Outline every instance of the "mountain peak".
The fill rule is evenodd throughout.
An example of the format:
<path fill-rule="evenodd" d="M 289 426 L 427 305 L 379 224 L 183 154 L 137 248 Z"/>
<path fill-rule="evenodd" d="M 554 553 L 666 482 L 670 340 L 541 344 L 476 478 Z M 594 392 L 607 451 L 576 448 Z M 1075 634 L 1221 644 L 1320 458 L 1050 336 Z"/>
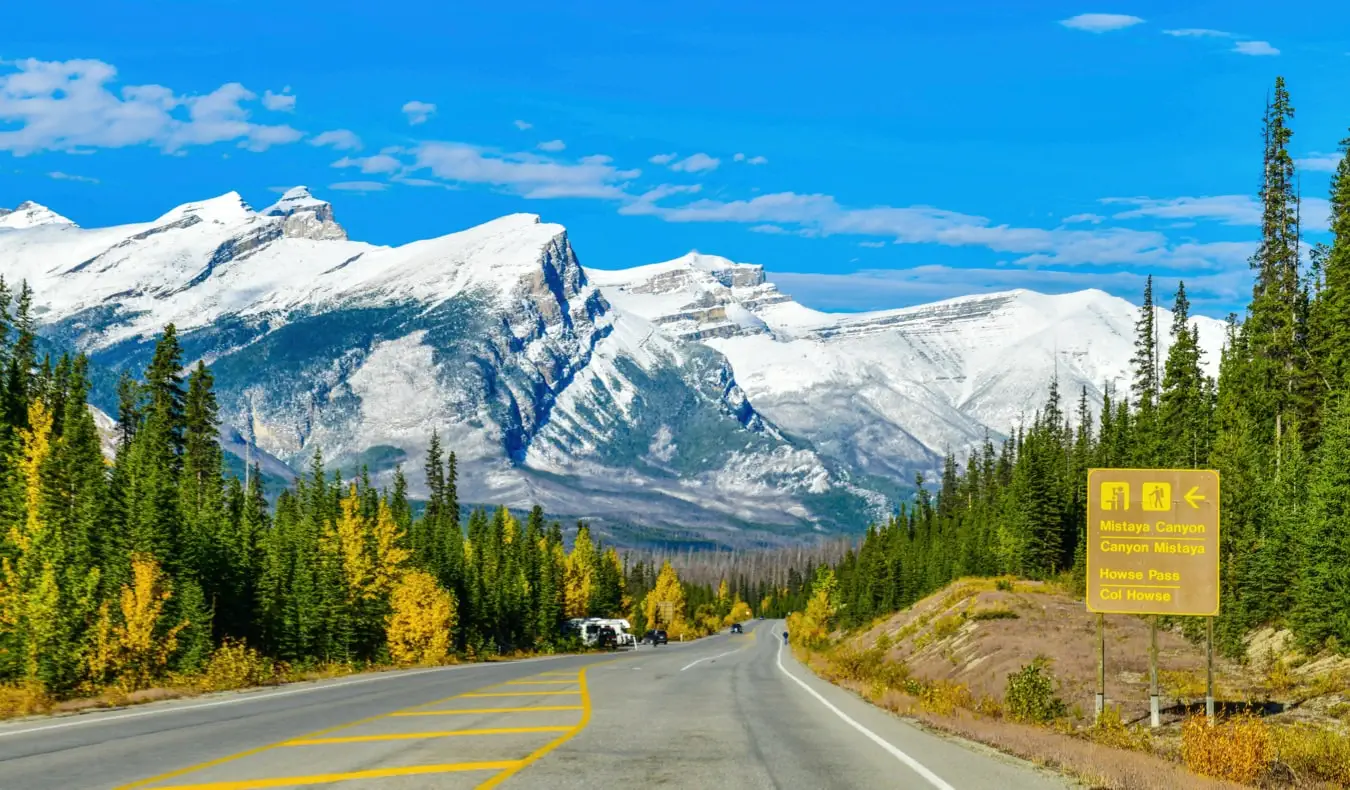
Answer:
<path fill-rule="evenodd" d="M 284 233 L 287 237 L 320 240 L 347 240 L 346 231 L 335 221 L 332 207 L 329 202 L 314 197 L 307 186 L 300 185 L 288 189 L 278 201 L 261 212 L 264 216 L 285 218 Z"/>
<path fill-rule="evenodd" d="M 201 221 L 227 224 L 246 221 L 256 216 L 252 209 L 237 191 L 232 191 L 208 200 L 185 203 L 176 207 L 157 219 L 156 225 L 180 220 L 192 215 Z"/>
<path fill-rule="evenodd" d="M 21 229 L 47 225 L 56 225 L 75 226 L 74 222 L 44 206 L 33 201 L 25 201 L 17 206 L 15 210 L 0 209 L 0 228 Z"/>

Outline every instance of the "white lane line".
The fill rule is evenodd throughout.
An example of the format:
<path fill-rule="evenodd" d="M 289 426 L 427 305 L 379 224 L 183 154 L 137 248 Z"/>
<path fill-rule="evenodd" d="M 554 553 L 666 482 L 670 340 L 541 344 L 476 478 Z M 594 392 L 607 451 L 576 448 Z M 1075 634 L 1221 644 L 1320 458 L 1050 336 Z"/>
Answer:
<path fill-rule="evenodd" d="M 79 717 L 73 720 L 23 729 L 0 731 L 0 738 L 123 720 L 161 714 L 199 710 L 340 688 L 378 681 L 411 677 L 417 675 L 444 671 L 486 668 L 486 664 L 461 665 L 388 673 L 337 683 L 264 693 L 256 693 L 218 701 L 188 705 L 158 708 L 106 716 Z M 548 656 L 501 663 L 519 664 L 553 660 L 572 656 Z"/>
<path fill-rule="evenodd" d="M 740 647 L 736 649 L 727 651 L 713 656 L 702 658 L 692 662 L 686 666 L 682 667 L 680 671 L 684 671 L 700 663 L 722 657 L 739 651 Z"/>
<path fill-rule="evenodd" d="M 901 762 L 916 772 L 939 790 L 956 790 L 953 786 L 943 780 L 916 760 L 847 715 L 799 678 L 787 670 L 782 661 L 783 646 L 780 642 L 777 657 L 778 668 L 788 677 L 846 723 L 884 749 Z"/>

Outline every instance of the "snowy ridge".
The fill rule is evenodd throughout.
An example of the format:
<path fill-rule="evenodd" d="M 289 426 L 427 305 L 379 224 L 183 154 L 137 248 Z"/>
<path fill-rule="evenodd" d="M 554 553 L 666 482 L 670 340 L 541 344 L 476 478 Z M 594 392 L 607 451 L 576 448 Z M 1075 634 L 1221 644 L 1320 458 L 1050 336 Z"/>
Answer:
<path fill-rule="evenodd" d="M 60 226 L 75 226 L 72 221 L 46 207 L 31 201 L 25 201 L 12 210 L 0 207 L 0 229 L 27 229 L 45 225 Z"/>
<path fill-rule="evenodd" d="M 1137 309 L 1098 290 L 1058 296 L 1018 290 L 864 314 L 834 314 L 808 309 L 777 289 L 760 266 L 694 252 L 666 262 L 615 271 L 583 269 L 563 227 L 531 214 L 512 214 L 460 232 L 392 247 L 348 240 L 328 202 L 297 186 L 259 213 L 234 192 L 176 207 L 150 222 L 84 230 L 39 205 L 0 215 L 0 276 L 33 285 L 44 335 L 90 353 L 95 362 L 114 369 L 142 370 L 163 325 L 175 323 L 189 363 L 204 359 L 216 373 L 226 449 L 264 460 L 265 472 L 284 478 L 318 450 L 329 466 L 352 472 L 366 465 L 378 481 L 402 464 L 416 494 L 432 428 L 458 456 L 464 501 L 530 505 L 624 522 L 695 529 L 724 541 L 777 539 L 862 526 L 889 511 L 917 472 L 931 472 L 945 451 L 962 451 L 1025 420 L 1044 403 L 1052 375 L 1070 400 L 1082 386 L 1095 407 L 1107 386 L 1125 387 Z M 1210 371 L 1216 369 L 1224 325 L 1197 318 Z"/>

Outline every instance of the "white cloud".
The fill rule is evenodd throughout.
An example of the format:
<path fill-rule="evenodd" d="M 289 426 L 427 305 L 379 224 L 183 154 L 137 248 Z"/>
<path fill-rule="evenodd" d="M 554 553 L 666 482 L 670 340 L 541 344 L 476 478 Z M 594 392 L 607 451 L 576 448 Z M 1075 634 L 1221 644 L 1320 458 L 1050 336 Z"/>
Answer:
<path fill-rule="evenodd" d="M 436 112 L 436 105 L 429 103 L 414 100 L 404 104 L 401 109 L 411 125 L 417 125 L 425 122 L 430 116 Z"/>
<path fill-rule="evenodd" d="M 715 170 L 720 164 L 720 160 L 701 152 L 692 155 L 682 160 L 669 163 L 670 170 L 693 173 Z"/>
<path fill-rule="evenodd" d="M 337 129 L 323 132 L 313 137 L 308 141 L 310 145 L 331 147 L 336 150 L 359 150 L 362 146 L 362 142 L 358 135 L 348 129 Z"/>
<path fill-rule="evenodd" d="M 1145 22 L 1140 17 L 1120 14 L 1085 13 L 1060 21 L 1059 24 L 1070 28 L 1098 33 L 1127 28 Z"/>
<path fill-rule="evenodd" d="M 538 149 L 549 152 L 560 152 L 566 148 L 565 142 L 559 139 L 546 141 L 539 144 Z"/>
<path fill-rule="evenodd" d="M 1167 35 L 1177 37 L 1197 37 L 1232 38 L 1234 34 L 1224 31 L 1211 29 L 1197 28 L 1188 28 L 1186 29 L 1168 29 L 1161 32 Z"/>
<path fill-rule="evenodd" d="M 1143 290 L 1147 271 L 1065 271 L 1046 269 L 1035 270 L 997 267 L 958 267 L 928 265 L 904 269 L 866 270 L 845 274 L 771 272 L 769 278 L 786 293 L 813 308 L 827 310 L 874 310 L 919 304 L 960 296 L 1025 288 L 1048 293 L 1067 293 L 1096 287 L 1136 300 Z M 1250 295 L 1251 273 L 1242 265 L 1230 271 L 1155 277 L 1155 286 L 1170 295 L 1177 279 L 1183 279 L 1195 313 L 1221 316 Z"/>
<path fill-rule="evenodd" d="M 514 120 L 514 124 L 518 130 L 524 131 L 532 128 L 533 124 L 530 123 L 523 120 Z"/>
<path fill-rule="evenodd" d="M 648 161 L 653 164 L 662 165 L 666 165 L 673 161 L 678 154 L 672 153 L 669 154 L 659 154 L 651 156 Z"/>
<path fill-rule="evenodd" d="M 75 152 L 149 144 L 169 153 L 180 153 L 189 146 L 238 141 L 240 146 L 255 151 L 300 140 L 304 133 L 285 125 L 266 125 L 249 122 L 249 111 L 244 105 L 259 98 L 239 83 L 228 83 L 203 96 L 181 95 L 162 85 L 125 85 L 115 92 L 111 86 L 117 74 L 115 67 L 98 60 L 43 61 L 28 59 L 12 62 L 0 61 L 0 67 L 11 66 L 18 70 L 0 74 L 0 122 L 9 127 L 0 133 L 0 149 L 21 155 L 47 150 Z"/>
<path fill-rule="evenodd" d="M 763 156 L 754 156 L 745 161 L 746 163 L 752 165 L 760 165 L 767 164 L 768 160 Z"/>
<path fill-rule="evenodd" d="M 1255 197 L 1244 195 L 1223 195 L 1217 196 L 1156 199 L 1143 197 L 1102 199 L 1101 203 L 1131 205 L 1136 207 L 1113 215 L 1117 219 L 1152 218 L 1182 220 L 1209 220 L 1232 226 L 1260 226 L 1262 219 L 1262 206 Z M 1301 222 L 1305 230 L 1323 231 L 1329 228 L 1330 204 L 1325 198 L 1305 197 L 1301 201 Z"/>
<path fill-rule="evenodd" d="M 1256 40 L 1258 41 L 1240 41 L 1235 44 L 1232 51 L 1245 55 L 1256 56 L 1276 56 L 1280 54 L 1280 50 L 1274 47 L 1265 41 Z"/>
<path fill-rule="evenodd" d="M 740 162 L 744 161 L 746 157 L 744 153 L 739 152 L 734 154 L 733 161 Z"/>
<path fill-rule="evenodd" d="M 398 159 L 386 154 L 379 154 L 367 157 L 344 157 L 330 165 L 336 168 L 348 168 L 355 167 L 360 168 L 361 172 L 366 174 L 389 173 L 399 170 L 403 165 Z"/>
<path fill-rule="evenodd" d="M 1152 218 L 1175 219 L 1200 219 L 1218 221 L 1227 225 L 1259 225 L 1261 221 L 1261 206 L 1253 197 L 1242 195 L 1223 195 L 1202 197 L 1184 197 L 1168 199 L 1155 199 L 1143 197 L 1129 198 L 1105 198 L 1100 202 L 1110 205 L 1131 205 L 1136 207 L 1113 215 L 1116 219 Z"/>
<path fill-rule="evenodd" d="M 578 161 L 584 164 L 598 164 L 602 165 L 611 163 L 613 160 L 611 156 L 597 154 L 583 157 Z"/>
<path fill-rule="evenodd" d="M 274 93 L 270 90 L 266 90 L 261 101 L 266 109 L 274 111 L 290 112 L 294 111 L 296 101 L 296 97 L 289 93 L 289 87 L 286 92 L 279 94 Z"/>
<path fill-rule="evenodd" d="M 1335 172 L 1343 157 L 1340 153 L 1331 154 L 1313 153 L 1307 157 L 1295 159 L 1296 166 L 1302 169 L 1317 172 Z"/>
<path fill-rule="evenodd" d="M 463 143 L 447 142 L 426 142 L 415 148 L 413 169 L 426 169 L 439 178 L 452 182 L 485 184 L 502 188 L 527 198 L 536 199 L 569 197 L 582 198 L 623 199 L 629 197 L 623 188 L 625 180 L 636 177 L 637 171 L 619 170 L 609 163 L 590 157 L 573 165 L 530 153 L 501 153 Z"/>
<path fill-rule="evenodd" d="M 860 241 L 858 246 L 866 248 L 882 248 L 886 246 L 886 242 L 878 241 L 865 241 L 861 242 Z"/>
<path fill-rule="evenodd" d="M 361 192 L 375 192 L 387 190 L 388 185 L 382 182 L 366 181 L 348 181 L 330 184 L 328 188 L 334 190 L 340 191 Z"/>
<path fill-rule="evenodd" d="M 77 175 L 69 174 L 59 171 L 52 171 L 46 174 L 52 179 L 70 181 L 94 184 L 100 183 L 99 179 L 95 178 Z"/>
<path fill-rule="evenodd" d="M 1099 224 L 1105 220 L 1105 217 L 1092 213 L 1081 213 L 1065 217 L 1060 221 L 1064 224 L 1071 224 L 1084 223 Z"/>

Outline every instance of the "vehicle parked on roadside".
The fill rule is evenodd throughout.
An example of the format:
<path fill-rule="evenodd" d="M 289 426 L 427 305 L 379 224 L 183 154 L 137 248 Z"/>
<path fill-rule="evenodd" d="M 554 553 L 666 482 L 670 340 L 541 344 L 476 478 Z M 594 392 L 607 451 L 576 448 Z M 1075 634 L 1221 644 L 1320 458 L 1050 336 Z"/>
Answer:
<path fill-rule="evenodd" d="M 730 629 L 730 633 L 735 634 L 739 634 L 743 633 L 742 625 L 738 623 L 732 625 Z"/>
<path fill-rule="evenodd" d="M 644 644 L 649 644 L 654 646 L 659 644 L 663 645 L 668 644 L 668 640 L 667 631 L 660 629 L 654 629 L 646 632 L 642 640 Z"/>

